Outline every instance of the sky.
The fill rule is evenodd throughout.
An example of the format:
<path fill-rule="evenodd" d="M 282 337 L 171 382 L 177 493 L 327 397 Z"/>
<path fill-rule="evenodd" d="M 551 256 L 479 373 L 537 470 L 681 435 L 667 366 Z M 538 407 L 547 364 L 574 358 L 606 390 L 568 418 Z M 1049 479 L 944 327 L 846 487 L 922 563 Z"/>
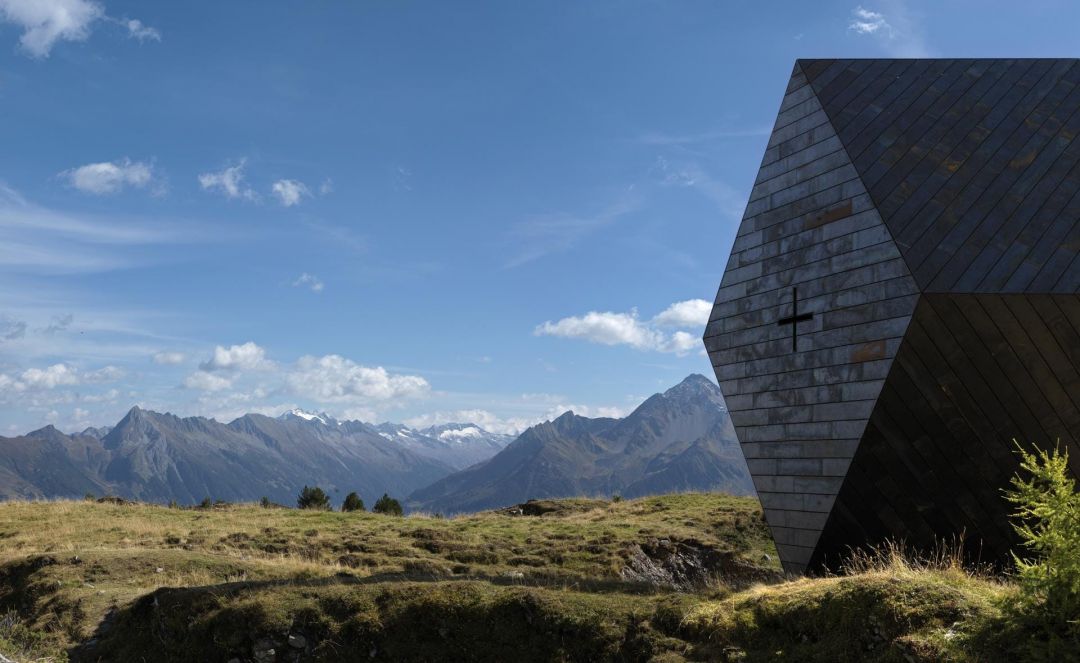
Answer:
<path fill-rule="evenodd" d="M 0 435 L 14 435 L 51 424 L 68 431 L 116 423 L 131 406 L 228 421 L 248 411 L 274 415 L 297 406 L 342 418 L 424 425 L 466 420 L 499 432 L 512 432 L 570 409 L 587 416 L 619 416 L 693 372 L 712 375 L 700 338 L 793 62 L 800 57 L 1073 57 L 1080 8 L 1068 2 L 985 3 L 972 0 L 819 2 L 603 0 L 550 2 L 365 0 L 305 2 L 123 2 L 112 0 L 0 0 Z"/>

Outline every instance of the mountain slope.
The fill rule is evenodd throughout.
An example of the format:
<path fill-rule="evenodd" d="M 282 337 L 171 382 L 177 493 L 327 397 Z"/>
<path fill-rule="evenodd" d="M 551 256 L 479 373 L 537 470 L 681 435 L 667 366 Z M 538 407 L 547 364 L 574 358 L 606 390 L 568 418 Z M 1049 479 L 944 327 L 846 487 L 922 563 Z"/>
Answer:
<path fill-rule="evenodd" d="M 275 419 L 250 413 L 228 424 L 199 417 L 182 418 L 135 408 L 101 438 L 88 434 L 65 435 L 51 426 L 18 438 L 0 438 L 0 497 L 80 497 L 87 492 L 108 493 L 145 501 L 192 503 L 207 498 L 247 502 L 265 496 L 279 503 L 291 503 L 303 485 L 320 485 L 336 500 L 355 489 L 365 501 L 375 501 L 383 492 L 402 496 L 453 471 L 454 467 L 381 437 L 371 426 L 357 422 L 339 424 L 298 417 Z"/>
<path fill-rule="evenodd" d="M 508 505 L 535 498 L 619 494 L 627 497 L 690 490 L 724 489 L 737 494 L 752 494 L 753 488 L 718 386 L 701 375 L 692 375 L 662 394 L 653 395 L 624 419 L 591 419 L 568 412 L 555 420 L 532 427 L 489 460 L 442 479 L 410 495 L 408 502 L 414 508 L 448 513 L 467 512 Z"/>

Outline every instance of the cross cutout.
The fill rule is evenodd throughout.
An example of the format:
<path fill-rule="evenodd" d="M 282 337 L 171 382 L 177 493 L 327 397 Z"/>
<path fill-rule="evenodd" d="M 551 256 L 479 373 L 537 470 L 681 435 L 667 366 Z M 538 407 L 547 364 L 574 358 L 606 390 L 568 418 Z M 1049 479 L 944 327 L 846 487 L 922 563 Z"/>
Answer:
<path fill-rule="evenodd" d="M 793 294 L 792 315 L 778 320 L 777 325 L 792 324 L 792 352 L 797 352 L 797 322 L 808 321 L 813 318 L 813 313 L 807 313 L 799 314 L 798 309 L 798 298 L 797 287 L 792 287 Z"/>

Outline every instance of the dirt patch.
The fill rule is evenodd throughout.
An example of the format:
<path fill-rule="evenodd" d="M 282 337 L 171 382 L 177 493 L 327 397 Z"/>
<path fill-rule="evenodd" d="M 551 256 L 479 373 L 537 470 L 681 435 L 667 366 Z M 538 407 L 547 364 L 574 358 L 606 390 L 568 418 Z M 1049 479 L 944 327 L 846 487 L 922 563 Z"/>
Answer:
<path fill-rule="evenodd" d="M 586 512 L 599 508 L 607 506 L 608 502 L 601 500 L 576 500 L 572 501 L 552 500 L 528 500 L 527 502 L 497 510 L 501 514 L 513 516 L 546 516 L 555 517 Z"/>
<path fill-rule="evenodd" d="M 703 588 L 720 582 L 730 585 L 741 586 L 754 582 L 778 579 L 779 573 L 746 562 L 731 551 L 719 550 L 695 540 L 678 541 L 669 539 L 653 539 L 645 543 L 632 545 L 626 552 L 626 563 L 620 571 L 620 577 L 625 581 L 640 582 L 687 591 Z"/>

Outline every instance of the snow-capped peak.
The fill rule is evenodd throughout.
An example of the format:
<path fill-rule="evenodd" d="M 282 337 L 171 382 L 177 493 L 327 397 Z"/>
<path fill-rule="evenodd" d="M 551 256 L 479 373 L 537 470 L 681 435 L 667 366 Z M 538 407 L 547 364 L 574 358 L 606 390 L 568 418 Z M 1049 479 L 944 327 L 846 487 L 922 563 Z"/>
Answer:
<path fill-rule="evenodd" d="M 473 426 L 468 426 L 458 429 L 452 429 L 444 430 L 438 433 L 438 439 L 445 442 L 456 442 L 468 438 L 478 438 L 483 436 L 484 432 L 477 427 Z"/>
<path fill-rule="evenodd" d="M 309 421 L 317 421 L 325 425 L 329 425 L 336 422 L 325 413 L 316 414 L 299 408 L 294 408 L 282 414 L 279 419 L 285 420 L 291 418 L 297 418 Z"/>

